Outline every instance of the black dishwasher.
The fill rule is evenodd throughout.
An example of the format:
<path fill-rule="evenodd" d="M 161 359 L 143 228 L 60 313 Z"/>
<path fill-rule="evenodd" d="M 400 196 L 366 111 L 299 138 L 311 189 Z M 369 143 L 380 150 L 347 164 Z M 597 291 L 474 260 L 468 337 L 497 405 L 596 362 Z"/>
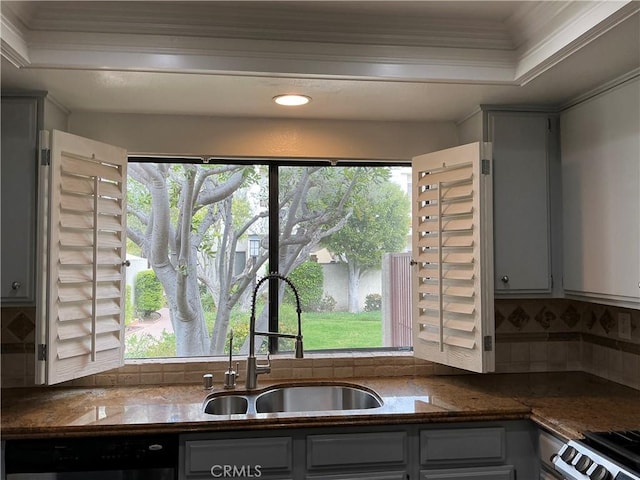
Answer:
<path fill-rule="evenodd" d="M 134 435 L 132 436 L 114 436 L 71 438 L 60 438 L 29 440 L 10 440 L 5 443 L 4 461 L 6 480 L 127 480 L 175 480 L 177 476 L 178 454 L 178 435 Z"/>

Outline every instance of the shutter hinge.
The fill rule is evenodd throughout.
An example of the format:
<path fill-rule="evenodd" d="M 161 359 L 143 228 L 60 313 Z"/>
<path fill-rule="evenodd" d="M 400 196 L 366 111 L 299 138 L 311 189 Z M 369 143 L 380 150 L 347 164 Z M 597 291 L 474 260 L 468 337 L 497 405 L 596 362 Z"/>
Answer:
<path fill-rule="evenodd" d="M 38 344 L 37 346 L 37 350 L 38 354 L 37 357 L 39 361 L 46 361 L 47 359 L 47 345 L 45 344 Z"/>
<path fill-rule="evenodd" d="M 40 158 L 40 162 L 42 166 L 50 166 L 51 162 L 51 150 L 47 148 L 43 148 L 42 150 L 41 148 Z"/>
<path fill-rule="evenodd" d="M 489 175 L 491 174 L 490 169 L 490 161 L 487 159 L 482 159 L 481 164 L 481 173 L 484 175 Z"/>
<path fill-rule="evenodd" d="M 493 341 L 492 336 L 488 335 L 486 336 L 484 336 L 484 351 L 492 351 L 493 349 Z"/>
<path fill-rule="evenodd" d="M 548 129 L 550 132 L 552 128 L 551 125 L 551 119 L 549 118 L 547 118 Z"/>
<path fill-rule="evenodd" d="M 46 130 L 40 130 L 39 133 L 38 144 L 40 151 L 40 164 L 44 166 L 49 166 L 51 161 L 50 138 L 50 132 Z"/>

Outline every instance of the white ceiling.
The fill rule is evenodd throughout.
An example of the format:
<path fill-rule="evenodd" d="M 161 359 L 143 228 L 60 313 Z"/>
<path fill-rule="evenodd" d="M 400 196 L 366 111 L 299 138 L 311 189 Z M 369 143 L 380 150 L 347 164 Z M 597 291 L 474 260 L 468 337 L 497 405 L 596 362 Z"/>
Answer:
<path fill-rule="evenodd" d="M 557 107 L 600 85 L 640 67 L 640 23 L 637 5 L 622 3 L 586 26 L 569 16 L 574 5 L 567 2 L 393 2 L 277 2 L 2 2 L 2 89 L 21 88 L 45 90 L 69 111 L 85 111 L 399 121 L 460 120 L 481 104 L 541 104 Z M 288 110 L 271 102 L 273 95 L 294 92 L 311 96 L 314 100 L 306 106 Z M 601 2 L 577 2 L 592 5 L 589 15 L 594 16 Z"/>

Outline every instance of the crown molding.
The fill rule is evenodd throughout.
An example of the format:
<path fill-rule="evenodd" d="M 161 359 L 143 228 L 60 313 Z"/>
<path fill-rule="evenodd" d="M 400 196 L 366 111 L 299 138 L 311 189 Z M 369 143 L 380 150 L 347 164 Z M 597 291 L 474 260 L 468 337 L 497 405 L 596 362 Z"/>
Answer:
<path fill-rule="evenodd" d="M 630 81 L 640 78 L 640 68 L 636 68 L 618 77 L 576 97 L 563 104 L 559 107 L 559 111 L 564 111 L 589 100 L 605 93 Z"/>
<path fill-rule="evenodd" d="M 0 51 L 3 57 L 7 58 L 13 65 L 19 68 L 30 65 L 29 50 L 23 31 L 20 27 L 16 26 L 18 23 L 15 18 L 10 18 L 12 14 L 6 14 L 3 10 L 0 20 Z"/>
<path fill-rule="evenodd" d="M 248 75 L 298 76 L 312 78 L 349 78 L 420 82 L 481 83 L 507 85 L 523 85 L 640 10 L 640 2 L 602 0 L 581 2 L 525 2 L 507 21 L 432 18 L 424 14 L 388 16 L 322 10 L 310 15 L 308 10 L 292 10 L 274 2 L 251 2 L 251 7 L 241 11 L 229 2 L 2 2 L 2 54 L 18 67 L 40 68 L 101 69 Z M 314 2 L 296 2 L 308 8 Z"/>
<path fill-rule="evenodd" d="M 513 54 L 507 51 L 454 48 L 420 47 L 302 42 L 289 42 L 266 40 L 230 39 L 101 33 L 37 32 L 30 34 L 30 68 L 108 69 L 222 74 L 227 73 L 253 75 L 262 73 L 285 76 L 308 76 L 316 78 L 347 78 L 386 79 L 400 81 L 443 81 L 510 84 L 513 77 Z"/>
<path fill-rule="evenodd" d="M 403 13 L 400 6 L 394 15 L 385 15 L 367 11 L 366 4 L 360 11 L 315 9 L 312 2 L 292 2 L 288 4 L 275 2 L 153 2 L 153 9 L 149 8 L 149 2 L 56 2 L 41 2 L 36 11 L 21 15 L 30 31 L 57 31 L 103 33 L 180 36 L 349 44 L 468 48 L 510 50 L 514 48 L 510 34 L 501 21 L 473 18 L 447 18 L 431 16 L 424 12 L 420 14 Z"/>
<path fill-rule="evenodd" d="M 532 9 L 525 15 L 517 19 L 513 19 L 511 25 L 523 28 L 529 24 L 530 37 L 518 50 L 518 59 L 514 80 L 520 85 L 524 85 L 634 14 L 640 11 L 640 2 L 630 0 L 626 1 L 610 1 L 575 2 L 555 9 L 555 15 L 549 17 L 551 10 Z M 546 14 L 540 15 L 541 10 Z M 544 24 L 544 29 L 539 25 Z"/>

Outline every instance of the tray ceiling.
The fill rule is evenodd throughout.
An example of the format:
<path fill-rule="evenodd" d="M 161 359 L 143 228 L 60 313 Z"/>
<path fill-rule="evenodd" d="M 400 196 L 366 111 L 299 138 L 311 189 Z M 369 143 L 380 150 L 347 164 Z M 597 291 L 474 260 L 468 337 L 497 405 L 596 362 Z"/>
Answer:
<path fill-rule="evenodd" d="M 437 1 L 161 2 L 2 2 L 2 88 L 44 88 L 70 110 L 83 110 L 247 116 L 296 116 L 319 118 L 402 120 L 458 119 L 479 103 L 543 103 L 557 105 L 586 90 L 639 67 L 638 2 Z M 311 95 L 315 101 L 295 114 L 275 110 L 270 101 L 272 96 L 286 91 Z"/>

